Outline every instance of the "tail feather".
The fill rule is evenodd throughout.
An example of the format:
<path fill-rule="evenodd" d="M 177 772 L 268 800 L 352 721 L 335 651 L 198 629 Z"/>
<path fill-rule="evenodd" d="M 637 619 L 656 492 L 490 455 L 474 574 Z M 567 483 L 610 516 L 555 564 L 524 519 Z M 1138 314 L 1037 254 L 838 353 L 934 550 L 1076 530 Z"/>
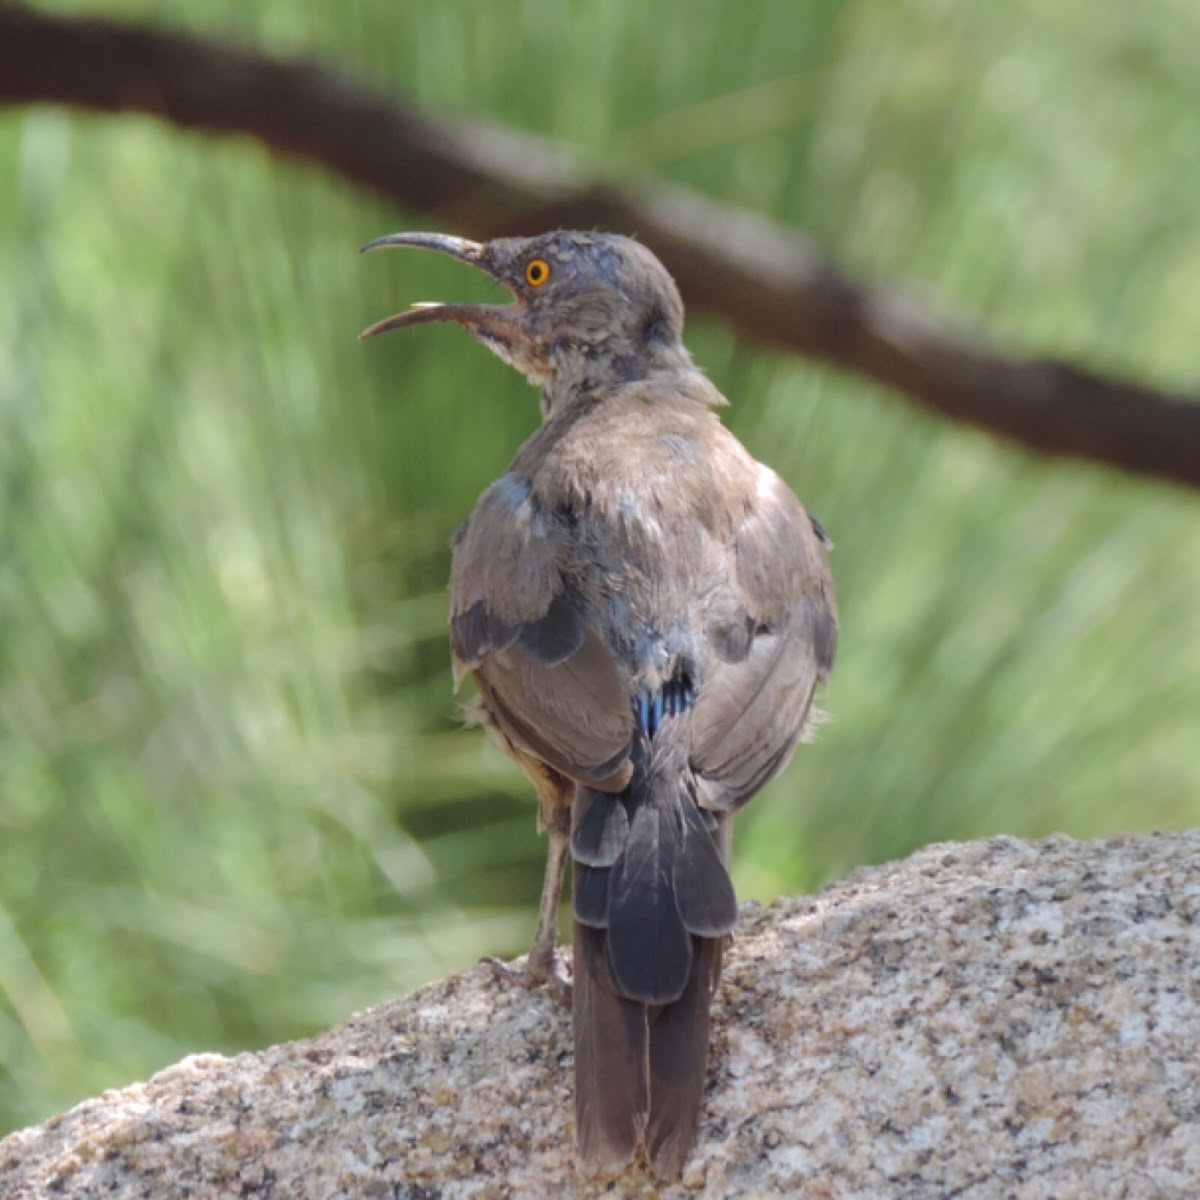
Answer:
<path fill-rule="evenodd" d="M 682 840 L 679 816 L 651 794 L 640 803 L 632 820 L 624 851 L 611 870 L 608 907 L 608 955 L 615 981 L 623 995 L 655 1006 L 677 1000 L 686 987 L 693 961 L 691 938 L 681 916 L 673 885 L 676 861 L 680 853 Z"/>
<path fill-rule="evenodd" d="M 737 908 L 725 863 L 728 819 L 720 818 L 711 830 L 689 790 L 686 770 L 653 768 L 616 796 L 577 786 L 573 808 L 575 940 L 574 1001 L 577 1141 L 584 1165 L 606 1173 L 620 1169 L 641 1150 L 660 1179 L 677 1178 L 694 1144 L 706 1077 L 710 1002 L 720 971 L 725 936 L 733 927 Z"/>
<path fill-rule="evenodd" d="M 590 867 L 575 861 L 572 890 L 573 896 L 573 913 L 576 921 L 593 929 L 605 930 L 608 925 L 608 902 L 610 869 Z"/>
<path fill-rule="evenodd" d="M 705 938 L 721 938 L 732 931 L 736 922 L 737 904 L 733 886 L 726 867 L 722 850 L 715 839 L 724 836 L 721 827 L 724 822 L 719 819 L 714 831 L 710 832 L 698 807 L 693 802 L 681 805 L 683 836 L 674 861 L 673 890 L 682 922 L 689 932 Z"/>
<path fill-rule="evenodd" d="M 646 1135 L 647 1156 L 656 1175 L 665 1179 L 678 1178 L 694 1145 L 705 1086 L 709 1037 L 709 1014 L 713 991 L 719 978 L 724 940 L 695 938 L 695 967 L 679 1000 L 658 1010 L 650 1019 L 650 1117 Z"/>
<path fill-rule="evenodd" d="M 571 849 L 574 860 L 591 867 L 602 868 L 611 867 L 621 855 L 629 834 L 629 820 L 625 804 L 618 802 L 614 795 L 593 789 L 583 789 L 578 801 L 574 806 L 572 825 Z"/>
<path fill-rule="evenodd" d="M 573 1016 L 575 1033 L 575 1106 L 578 1154 L 591 1171 L 607 1174 L 618 1171 L 632 1161 L 644 1139 L 651 1107 L 649 1068 L 648 1012 L 645 1006 L 619 996 L 611 978 L 605 948 L 605 934 L 576 922 L 574 928 Z"/>

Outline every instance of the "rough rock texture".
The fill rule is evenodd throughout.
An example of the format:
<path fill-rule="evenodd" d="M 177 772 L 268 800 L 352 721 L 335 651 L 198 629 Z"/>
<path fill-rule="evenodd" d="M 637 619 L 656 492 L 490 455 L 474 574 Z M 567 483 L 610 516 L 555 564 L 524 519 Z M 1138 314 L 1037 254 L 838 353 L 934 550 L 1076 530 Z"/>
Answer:
<path fill-rule="evenodd" d="M 1009 839 L 929 847 L 904 862 L 861 871 L 818 895 L 745 910 L 717 1004 L 711 1083 L 698 1154 L 672 1196 L 1095 1198 L 1200 1196 L 1200 831 L 1080 843 L 1058 837 L 1033 845 Z M 230 1059 L 202 1054 L 0 1142 L 0 1197 L 389 1198 L 586 1196 L 605 1189 L 574 1174 L 568 1015 L 545 997 L 501 985 L 481 966 L 371 1010 L 324 1036 Z M 655 1187 L 636 1170 L 610 1185 L 610 1196 L 651 1196 Z"/>

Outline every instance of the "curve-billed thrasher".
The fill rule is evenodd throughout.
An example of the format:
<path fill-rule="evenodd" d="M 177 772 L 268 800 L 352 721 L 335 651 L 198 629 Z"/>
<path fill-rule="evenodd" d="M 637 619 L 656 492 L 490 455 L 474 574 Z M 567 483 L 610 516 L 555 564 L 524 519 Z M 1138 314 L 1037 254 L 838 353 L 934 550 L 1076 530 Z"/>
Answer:
<path fill-rule="evenodd" d="M 827 676 L 835 654 L 836 620 L 825 534 L 775 472 L 755 461 L 712 412 L 725 402 L 682 345 L 683 306 L 673 279 L 647 248 L 625 237 L 599 233 L 557 232 L 480 244 L 432 233 L 397 233 L 369 245 L 435 249 L 481 268 L 513 294 L 511 305 L 423 304 L 373 325 L 363 336 L 434 321 L 456 321 L 541 388 L 542 427 L 525 443 L 506 474 L 486 490 L 455 538 L 451 584 L 451 640 L 456 678 L 469 669 L 479 687 L 481 719 L 534 783 L 550 845 L 539 922 L 526 974 L 565 991 L 555 960 L 555 919 L 567 854 L 573 859 L 576 1141 L 589 1171 L 616 1171 L 641 1152 L 659 1177 L 677 1178 L 694 1143 L 705 1078 L 710 1002 L 737 907 L 727 867 L 732 814 L 786 765 L 804 728 L 816 684 Z"/>

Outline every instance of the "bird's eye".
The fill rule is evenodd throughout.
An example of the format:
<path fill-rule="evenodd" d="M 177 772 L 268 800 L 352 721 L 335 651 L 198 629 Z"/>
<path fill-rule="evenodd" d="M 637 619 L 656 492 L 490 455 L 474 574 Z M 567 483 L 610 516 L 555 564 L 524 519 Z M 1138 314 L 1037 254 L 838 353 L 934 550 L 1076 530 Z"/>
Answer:
<path fill-rule="evenodd" d="M 529 261 L 525 269 L 525 278 L 528 284 L 533 287 L 538 287 L 544 284 L 550 278 L 550 267 L 546 261 L 538 257 Z"/>

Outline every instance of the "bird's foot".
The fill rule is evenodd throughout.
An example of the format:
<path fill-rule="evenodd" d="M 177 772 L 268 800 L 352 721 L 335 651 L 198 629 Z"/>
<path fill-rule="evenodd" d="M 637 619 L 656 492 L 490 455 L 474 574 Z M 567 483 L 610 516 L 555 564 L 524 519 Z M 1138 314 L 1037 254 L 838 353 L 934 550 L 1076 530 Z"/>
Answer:
<path fill-rule="evenodd" d="M 558 955 L 552 949 L 549 955 L 543 956 L 531 951 L 524 968 L 517 968 L 494 957 L 485 957 L 480 961 L 489 966 L 498 980 L 530 989 L 544 988 L 551 997 L 563 1006 L 570 1008 L 572 1001 L 572 984 Z"/>

